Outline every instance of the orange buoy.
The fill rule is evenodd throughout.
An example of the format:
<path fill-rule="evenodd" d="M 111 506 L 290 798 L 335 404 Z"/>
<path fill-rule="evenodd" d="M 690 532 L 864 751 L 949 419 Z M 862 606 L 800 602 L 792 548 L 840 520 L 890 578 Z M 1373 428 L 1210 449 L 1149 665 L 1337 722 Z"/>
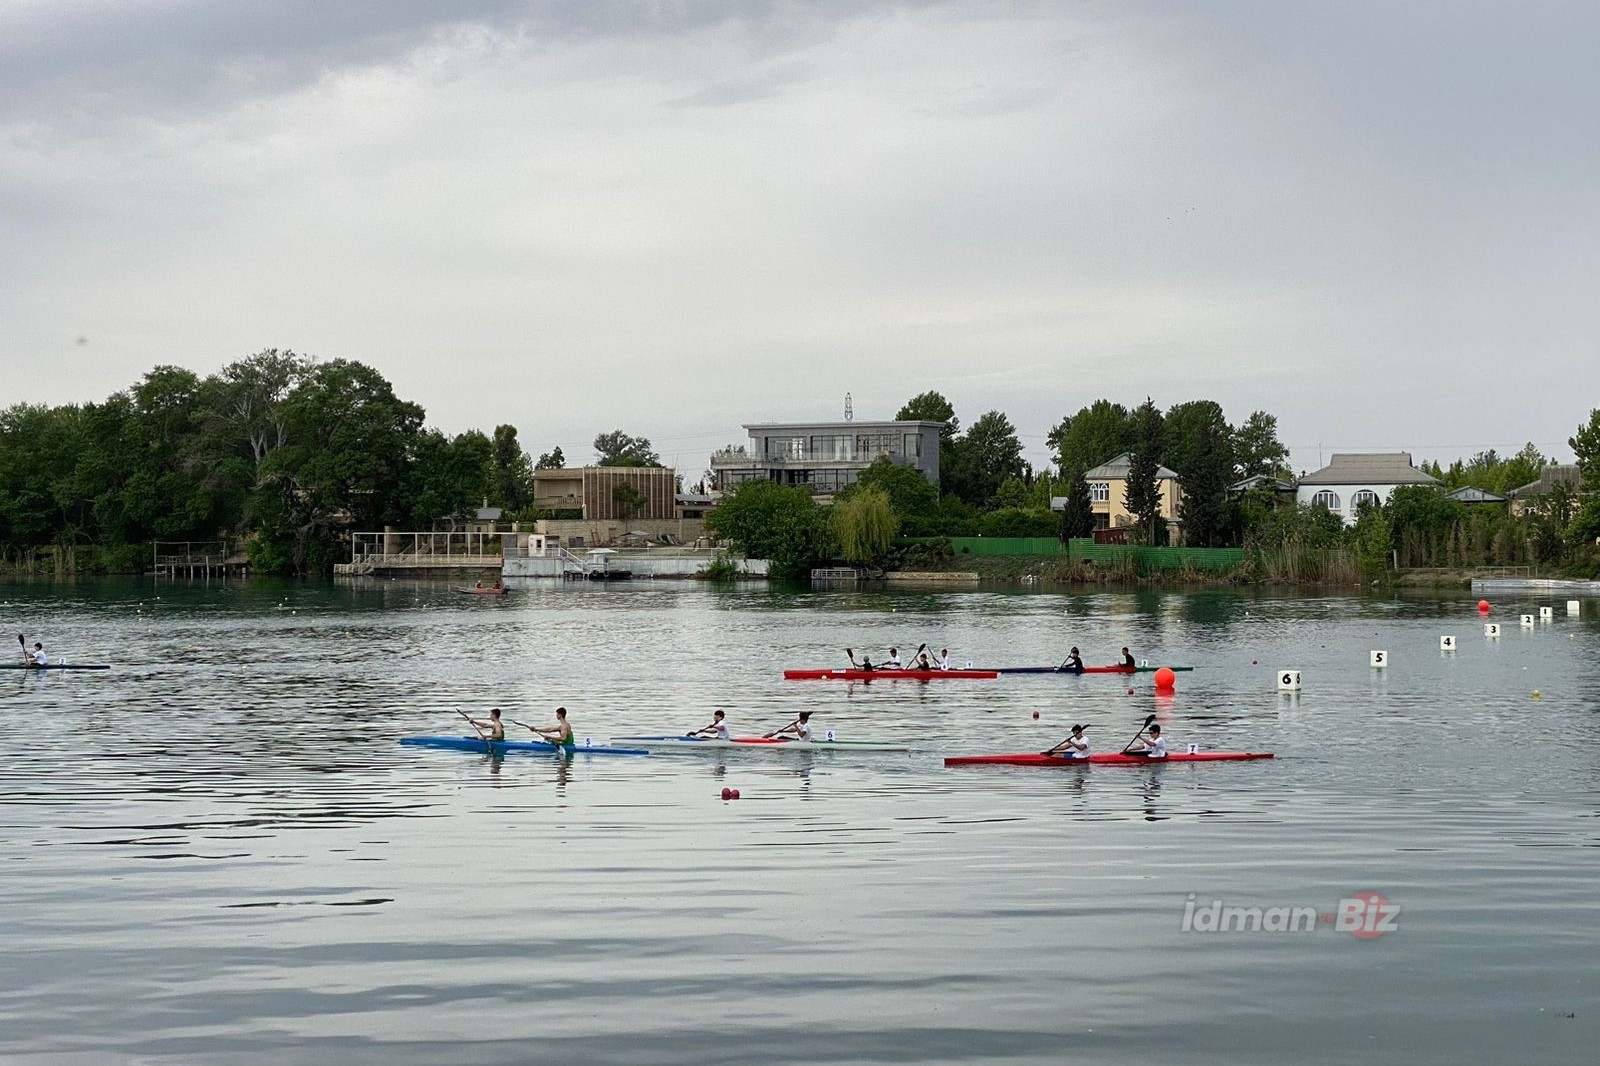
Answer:
<path fill-rule="evenodd" d="M 1155 686 L 1159 689 L 1170 689 L 1174 687 L 1176 678 L 1175 673 L 1171 668 L 1163 666 L 1156 671 L 1154 677 Z"/>
<path fill-rule="evenodd" d="M 1486 600 L 1480 600 L 1478 603 L 1478 611 L 1485 614 L 1490 612 L 1490 603 Z"/>

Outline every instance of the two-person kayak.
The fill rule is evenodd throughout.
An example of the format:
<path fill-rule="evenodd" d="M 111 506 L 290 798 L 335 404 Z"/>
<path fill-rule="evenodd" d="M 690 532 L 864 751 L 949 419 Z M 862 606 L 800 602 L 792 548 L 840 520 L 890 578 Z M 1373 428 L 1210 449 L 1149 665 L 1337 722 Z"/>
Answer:
<path fill-rule="evenodd" d="M 675 736 L 624 736 L 611 738 L 614 743 L 647 745 L 650 750 L 658 752 L 722 749 L 739 749 L 755 751 L 791 751 L 840 750 L 864 752 L 908 752 L 912 750 L 906 745 L 864 740 L 815 739 L 808 741 L 777 737 L 734 737 L 723 739 L 679 735 Z"/>
<path fill-rule="evenodd" d="M 1038 752 L 945 757 L 944 766 L 979 765 L 1002 765 L 1048 767 L 1060 767 L 1076 765 L 1157 765 L 1167 763 L 1242 761 L 1273 759 L 1275 754 L 1270 752 L 1177 752 L 1158 757 L 1118 753 L 1103 753 L 1069 758 L 1063 754 L 1046 754 Z"/>
<path fill-rule="evenodd" d="M 835 669 L 786 669 L 783 673 L 786 680 L 842 679 L 847 680 L 937 680 L 970 679 L 992 679 L 999 676 L 997 671 L 964 669 L 936 670 L 877 668 L 867 670 L 855 668 Z"/>
<path fill-rule="evenodd" d="M 516 752 L 572 755 L 647 755 L 651 753 L 646 749 L 584 743 L 570 747 L 539 741 L 509 740 L 495 740 L 472 736 L 441 736 L 408 736 L 400 739 L 402 745 L 493 754 Z"/>

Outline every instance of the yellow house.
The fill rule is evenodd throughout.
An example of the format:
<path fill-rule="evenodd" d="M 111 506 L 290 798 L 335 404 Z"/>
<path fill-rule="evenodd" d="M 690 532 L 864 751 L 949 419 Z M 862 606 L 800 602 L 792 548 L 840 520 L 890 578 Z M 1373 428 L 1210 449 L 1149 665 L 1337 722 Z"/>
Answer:
<path fill-rule="evenodd" d="M 1137 524 L 1137 518 L 1127 510 L 1126 493 L 1128 473 L 1132 463 L 1132 453 L 1124 453 L 1084 473 L 1088 485 L 1097 529 L 1125 528 Z M 1179 543 L 1179 509 L 1182 493 L 1178 475 L 1171 469 L 1158 465 L 1157 477 L 1160 500 L 1160 515 L 1168 524 L 1170 543 Z"/>

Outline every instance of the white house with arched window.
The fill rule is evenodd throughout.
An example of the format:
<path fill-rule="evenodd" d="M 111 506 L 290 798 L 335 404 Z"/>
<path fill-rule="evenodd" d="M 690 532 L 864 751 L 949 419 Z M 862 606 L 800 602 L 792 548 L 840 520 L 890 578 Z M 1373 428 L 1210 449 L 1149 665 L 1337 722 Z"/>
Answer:
<path fill-rule="evenodd" d="M 1354 523 L 1363 505 L 1385 503 L 1395 488 L 1402 485 L 1440 485 L 1435 478 L 1414 467 L 1409 453 L 1335 453 L 1328 466 L 1300 478 L 1296 492 L 1297 503 L 1326 509 L 1341 516 L 1347 525 Z"/>

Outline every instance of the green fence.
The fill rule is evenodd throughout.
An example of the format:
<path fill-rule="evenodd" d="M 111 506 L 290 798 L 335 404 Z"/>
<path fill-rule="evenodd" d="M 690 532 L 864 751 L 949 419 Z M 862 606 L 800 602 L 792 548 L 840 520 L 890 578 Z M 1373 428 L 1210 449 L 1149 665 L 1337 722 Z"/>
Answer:
<path fill-rule="evenodd" d="M 1222 571 L 1241 565 L 1247 558 L 1247 550 L 1240 548 L 1199 548 L 1155 547 L 1097 544 L 1091 540 L 1074 538 L 1068 545 L 1067 554 L 1072 560 L 1088 562 L 1104 567 L 1132 566 L 1135 570 L 1157 570 L 1190 568 L 1195 570 Z"/>
<path fill-rule="evenodd" d="M 1206 571 L 1222 571 L 1241 565 L 1249 557 L 1243 548 L 1197 548 L 1151 547 L 1105 544 L 1097 544 L 1089 539 L 1073 539 L 1065 546 L 1057 538 L 949 537 L 949 542 L 955 555 L 988 556 L 1054 556 L 1067 555 L 1070 559 L 1108 568 L 1130 567 L 1139 571 L 1191 568 Z M 926 542 L 935 538 L 907 538 L 917 542 Z"/>

